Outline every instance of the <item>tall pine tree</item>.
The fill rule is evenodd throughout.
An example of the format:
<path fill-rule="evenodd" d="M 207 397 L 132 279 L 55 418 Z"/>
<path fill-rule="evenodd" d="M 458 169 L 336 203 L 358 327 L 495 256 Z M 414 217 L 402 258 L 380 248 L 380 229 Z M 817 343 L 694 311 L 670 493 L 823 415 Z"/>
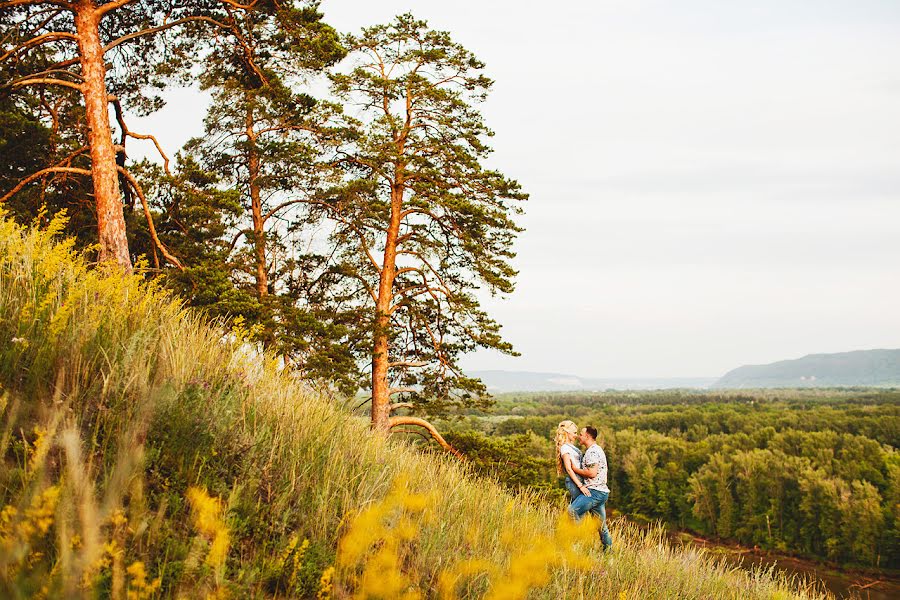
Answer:
<path fill-rule="evenodd" d="M 353 63 L 332 76 L 333 92 L 346 106 L 342 136 L 329 137 L 333 161 L 345 170 L 345 184 L 328 197 L 314 203 L 319 217 L 330 220 L 343 275 L 357 284 L 356 302 L 369 312 L 367 356 L 371 366 L 371 419 L 374 429 L 384 432 L 399 426 L 422 426 L 442 444 L 444 440 L 428 422 L 414 415 L 396 414 L 401 409 L 442 411 L 451 407 L 488 401 L 484 384 L 460 371 L 459 357 L 479 347 L 515 353 L 499 334 L 499 325 L 480 308 L 477 292 L 504 293 L 513 292 L 512 244 L 519 229 L 512 218 L 525 196 L 517 183 L 483 164 L 490 151 L 486 141 L 492 134 L 474 105 L 485 98 L 492 82 L 482 74 L 483 64 L 469 51 L 451 40 L 449 33 L 428 29 L 427 24 L 406 13 L 387 25 L 374 26 L 347 40 Z"/>
<path fill-rule="evenodd" d="M 124 102 L 131 111 L 146 112 L 160 106 L 160 98 L 144 93 L 150 88 L 163 86 L 161 76 L 184 75 L 189 64 L 226 40 L 237 22 L 247 14 L 266 15 L 282 9 L 284 3 L 262 0 L 245 5 L 233 0 L 190 0 L 174 3 L 164 0 L 7 0 L 0 5 L 3 44 L 0 48 L 0 65 L 8 78 L 0 88 L 1 95 L 40 94 L 42 89 L 67 90 L 80 96 L 83 113 L 82 144 L 69 156 L 22 177 L 3 200 L 31 184 L 46 181 L 51 174 L 90 177 L 101 260 L 116 262 L 127 271 L 132 270 L 123 211 L 123 196 L 127 205 L 132 193 L 145 200 L 136 180 L 125 166 L 125 141 L 130 137 L 149 138 L 129 131 L 121 107 Z M 115 141 L 109 115 L 109 103 L 115 103 L 121 139 Z M 169 254 L 157 238 L 155 246 L 175 264 L 180 262 Z M 71 162 L 84 153 L 89 164 L 76 166 Z M 155 239 L 153 223 L 148 220 L 147 227 Z M 142 201 L 144 214 L 149 220 L 149 208 Z"/>

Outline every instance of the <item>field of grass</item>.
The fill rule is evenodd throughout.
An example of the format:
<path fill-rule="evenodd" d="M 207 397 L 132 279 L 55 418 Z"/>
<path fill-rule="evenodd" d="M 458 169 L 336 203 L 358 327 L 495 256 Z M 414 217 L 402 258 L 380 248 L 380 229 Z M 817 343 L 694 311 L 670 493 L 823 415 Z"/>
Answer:
<path fill-rule="evenodd" d="M 23 230 L 0 219 L 0 597 L 223 598 L 267 597 L 716 598 L 823 598 L 812 586 L 759 572 L 731 568 L 697 550 L 670 549 L 659 530 L 642 531 L 614 520 L 615 552 L 603 557 L 593 535 L 559 518 L 562 508 L 531 494 L 514 495 L 472 475 L 466 466 L 450 457 L 427 455 L 407 444 L 370 434 L 364 420 L 351 416 L 338 400 L 312 390 L 242 343 L 239 331 L 226 335 L 136 276 L 128 278 L 89 267 L 66 243 L 54 240 L 58 225 L 46 230 Z"/>

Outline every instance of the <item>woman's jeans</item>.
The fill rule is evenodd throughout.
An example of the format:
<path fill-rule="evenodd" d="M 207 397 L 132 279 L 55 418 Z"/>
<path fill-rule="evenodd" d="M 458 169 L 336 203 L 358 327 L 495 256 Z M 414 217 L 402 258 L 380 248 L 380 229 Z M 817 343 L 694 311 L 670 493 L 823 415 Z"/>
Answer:
<path fill-rule="evenodd" d="M 586 513 L 590 512 L 601 519 L 600 537 L 605 550 L 611 549 L 612 545 L 612 539 L 606 523 L 606 516 L 605 505 L 610 493 L 597 490 L 590 489 L 591 496 L 587 496 L 579 491 L 579 496 L 574 498 L 570 504 L 568 509 L 571 516 L 577 521 L 581 519 Z"/>
<path fill-rule="evenodd" d="M 570 502 L 574 500 L 582 494 L 575 483 L 573 481 L 570 476 L 566 475 L 565 477 L 564 484 L 566 489 L 570 495 Z"/>

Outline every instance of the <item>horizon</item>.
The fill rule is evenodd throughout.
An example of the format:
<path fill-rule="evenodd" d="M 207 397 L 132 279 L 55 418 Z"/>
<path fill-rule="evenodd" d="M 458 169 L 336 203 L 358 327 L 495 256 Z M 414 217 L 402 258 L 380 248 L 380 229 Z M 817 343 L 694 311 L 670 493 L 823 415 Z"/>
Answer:
<path fill-rule="evenodd" d="M 824 353 L 825 352 L 815 352 L 794 357 L 787 357 L 773 360 L 762 363 L 747 363 L 736 365 L 717 375 L 678 374 L 680 375 L 661 376 L 650 374 L 625 376 L 602 374 L 604 375 L 538 370 L 512 369 L 503 368 L 497 369 L 484 369 L 478 368 L 470 370 L 474 373 L 518 373 L 540 375 L 560 375 L 584 379 L 603 380 L 673 380 L 684 379 L 688 380 L 701 379 L 719 379 L 731 371 L 743 367 L 750 367 L 765 366 L 777 363 L 795 361 L 809 357 L 877 351 L 900 351 L 900 347 L 896 348 L 863 348 L 852 350 Z"/>

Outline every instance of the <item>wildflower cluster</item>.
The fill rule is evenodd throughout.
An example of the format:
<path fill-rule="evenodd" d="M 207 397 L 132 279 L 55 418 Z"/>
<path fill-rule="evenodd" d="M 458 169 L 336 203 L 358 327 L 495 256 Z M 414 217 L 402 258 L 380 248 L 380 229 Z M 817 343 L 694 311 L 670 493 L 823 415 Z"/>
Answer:
<path fill-rule="evenodd" d="M 151 598 L 158 590 L 162 580 L 158 577 L 152 581 L 148 581 L 148 577 L 143 562 L 137 560 L 127 568 L 127 573 L 129 577 L 129 586 L 127 594 L 127 600 L 145 600 Z"/>
<path fill-rule="evenodd" d="M 543 587 L 549 583 L 552 568 L 565 566 L 570 569 L 587 571 L 596 565 L 589 553 L 590 546 L 597 543 L 597 522 L 591 517 L 575 523 L 565 512 L 558 518 L 554 532 L 529 539 L 525 545 L 520 539 L 510 543 L 512 554 L 507 568 L 491 581 L 490 590 L 485 600 L 524 600 L 531 589 Z"/>
<path fill-rule="evenodd" d="M 278 558 L 277 567 L 278 571 L 284 573 L 290 573 L 288 580 L 288 588 L 291 590 L 296 590 L 300 581 L 301 571 L 304 565 L 304 561 L 311 542 L 305 538 L 301 544 L 298 534 L 294 534 L 290 539 L 285 549 Z"/>
<path fill-rule="evenodd" d="M 325 569 L 320 578 L 318 591 L 316 596 L 317 600 L 330 600 L 333 587 L 332 580 L 336 569 L 332 566 Z"/>
<path fill-rule="evenodd" d="M 33 496 L 31 503 L 22 513 L 14 505 L 7 505 L 0 512 L 0 557 L 0 566 L 8 567 L 13 566 L 20 566 L 23 561 L 28 558 L 32 546 L 40 539 L 47 534 L 54 521 L 54 516 L 60 493 L 60 486 L 52 486 Z"/>
<path fill-rule="evenodd" d="M 341 574 L 349 575 L 346 582 L 355 592 L 353 598 L 401 598 L 409 600 L 422 597 L 421 591 L 414 586 L 414 576 L 403 572 L 402 550 L 417 537 L 422 519 L 414 520 L 417 515 L 427 514 L 427 510 L 432 504 L 432 497 L 410 492 L 405 479 L 399 479 L 385 499 L 363 510 L 352 519 L 349 527 L 339 544 L 336 564 Z M 513 529 L 504 530 L 500 536 L 510 552 L 510 561 L 504 569 L 483 558 L 465 559 L 437 575 L 437 596 L 446 600 L 457 598 L 459 584 L 472 576 L 486 574 L 490 580 L 486 598 L 493 600 L 518 600 L 526 598 L 530 590 L 549 584 L 552 569 L 563 566 L 575 570 L 586 570 L 595 565 L 589 555 L 590 546 L 597 540 L 597 523 L 588 518 L 577 524 L 564 514 L 559 519 L 553 532 L 523 541 L 517 538 Z M 327 582 L 330 589 L 333 574 L 329 570 Z"/>
<path fill-rule="evenodd" d="M 209 496 L 205 489 L 195 487 L 190 487 L 187 493 L 187 497 L 190 503 L 194 527 L 204 536 L 210 540 L 210 548 L 205 562 L 212 567 L 218 567 L 224 564 L 228 551 L 230 543 L 228 527 L 223 520 L 224 505 L 220 499 Z"/>
<path fill-rule="evenodd" d="M 357 589 L 354 598 L 400 598 L 406 600 L 420 599 L 421 595 L 414 587 L 412 580 L 401 569 L 401 551 L 416 535 L 417 527 L 413 517 L 424 512 L 429 505 L 431 499 L 427 496 L 410 492 L 407 481 L 400 477 L 384 500 L 363 510 L 353 518 L 347 531 L 338 544 L 337 567 L 344 572 L 350 571 L 351 585 Z M 362 562 L 362 573 L 357 573 L 357 567 Z"/>

